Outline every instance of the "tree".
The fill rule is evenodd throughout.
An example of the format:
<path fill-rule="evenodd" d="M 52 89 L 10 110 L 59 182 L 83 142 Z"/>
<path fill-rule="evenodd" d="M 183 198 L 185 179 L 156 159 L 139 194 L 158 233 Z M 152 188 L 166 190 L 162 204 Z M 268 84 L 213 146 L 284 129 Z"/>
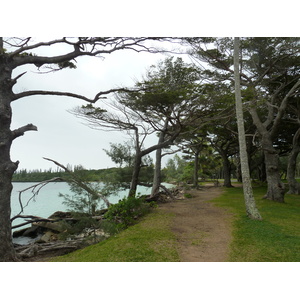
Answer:
<path fill-rule="evenodd" d="M 255 201 L 253 194 L 249 169 L 247 150 L 246 144 L 244 124 L 243 111 L 241 96 L 240 81 L 240 76 L 239 67 L 240 69 L 239 58 L 240 49 L 239 42 L 239 38 L 234 38 L 234 66 L 235 84 L 236 106 L 236 113 L 238 129 L 240 156 L 241 166 L 243 185 L 244 196 L 247 214 L 250 218 L 258 220 L 262 219 L 256 206 Z"/>
<path fill-rule="evenodd" d="M 120 143 L 115 144 L 111 143 L 111 150 L 104 150 L 108 156 L 112 159 L 113 162 L 118 163 L 119 167 L 113 174 L 109 174 L 101 178 L 108 190 L 119 190 L 117 191 L 128 189 L 130 188 L 130 183 L 132 179 L 133 167 L 134 169 L 135 153 L 136 153 L 135 146 L 131 142 L 128 141 L 122 144 Z M 153 163 L 152 158 L 148 155 L 142 156 L 141 169 L 139 175 L 139 185 L 145 186 L 149 187 L 153 174 Z"/>
<path fill-rule="evenodd" d="M 156 158 L 152 190 L 152 196 L 159 192 L 161 181 L 161 162 L 163 145 L 172 136 L 171 142 L 166 145 L 171 145 L 178 137 L 188 131 L 193 131 L 200 128 L 205 125 L 211 117 L 211 112 L 208 108 L 212 99 L 204 93 L 204 89 L 200 83 L 201 80 L 199 70 L 193 65 L 185 63 L 181 58 L 176 58 L 170 57 L 161 62 L 156 66 L 152 66 L 147 73 L 145 79 L 136 83 L 137 93 L 125 92 L 121 93 L 121 102 L 135 111 L 140 114 L 141 119 L 151 126 L 159 135 L 156 153 Z"/>
<path fill-rule="evenodd" d="M 75 199 L 68 195 L 64 195 L 60 194 L 60 196 L 64 197 L 66 204 L 75 209 L 74 211 L 87 212 L 91 215 L 95 214 L 97 206 L 101 200 L 102 200 L 108 208 L 111 205 L 107 198 L 108 194 L 102 189 L 98 186 L 94 186 L 91 182 L 87 181 L 87 177 L 86 170 L 81 166 L 76 166 L 73 172 L 67 167 L 49 158 L 43 158 L 52 162 L 64 170 L 69 176 L 64 178 L 68 183 L 70 187 L 70 190 L 76 194 Z"/>
<path fill-rule="evenodd" d="M 137 187 L 139 183 L 139 177 L 141 169 L 143 165 L 142 163 L 143 157 L 160 148 L 166 147 L 170 145 L 178 135 L 180 132 L 180 126 L 174 129 L 163 143 L 144 148 L 145 139 L 156 130 L 159 130 L 159 124 L 157 124 L 153 127 L 145 121 L 137 111 L 120 102 L 119 96 L 110 106 L 115 111 L 108 111 L 101 108 L 90 105 L 75 108 L 69 112 L 86 121 L 87 125 L 95 129 L 109 130 L 126 131 L 131 138 L 134 145 L 135 154 L 134 155 L 133 168 L 129 193 L 130 198 L 135 196 Z"/>
<path fill-rule="evenodd" d="M 143 51 L 150 51 L 155 52 L 155 50 L 147 48 L 144 43 L 148 38 L 118 38 L 110 37 L 106 38 L 94 37 L 83 37 L 81 38 L 64 38 L 56 39 L 45 42 L 35 42 L 30 38 L 18 39 L 20 38 L 6 39 L 0 38 L 0 238 L 1 242 L 0 247 L 0 261 L 13 261 L 17 260 L 14 248 L 12 243 L 10 217 L 11 210 L 10 205 L 10 199 L 12 187 L 11 181 L 13 174 L 18 166 L 19 162 L 12 162 L 10 156 L 11 145 L 14 140 L 29 131 L 36 131 L 37 127 L 32 124 L 28 124 L 12 131 L 11 126 L 12 112 L 11 103 L 30 96 L 41 95 L 68 96 L 92 103 L 94 103 L 106 95 L 118 89 L 113 89 L 99 92 L 92 100 L 82 95 L 69 92 L 38 90 L 32 90 L 16 93 L 12 90 L 19 78 L 26 75 L 26 71 L 12 78 L 12 74 L 18 67 L 31 65 L 53 71 L 57 71 L 67 68 L 75 68 L 75 58 L 82 56 L 89 56 L 100 57 L 121 50 L 130 49 L 138 52 Z M 58 55 L 44 56 L 35 53 L 42 47 L 54 47 L 57 45 L 64 45 L 66 53 Z"/>
<path fill-rule="evenodd" d="M 273 145 L 277 133 L 278 127 L 286 110 L 288 102 L 296 96 L 300 85 L 300 55 L 299 38 L 243 38 L 241 41 L 242 46 L 241 77 L 242 95 L 245 105 L 250 113 L 260 139 L 260 146 L 264 153 L 268 186 L 266 198 L 278 202 L 284 202 L 284 185 L 280 180 L 278 154 Z M 232 39 L 228 38 L 192 38 L 187 41 L 192 45 L 195 56 L 201 61 L 208 63 L 210 68 L 203 71 L 208 80 L 233 82 L 233 70 Z"/>
<path fill-rule="evenodd" d="M 90 126 L 98 128 L 100 127 L 118 130 L 124 130 L 133 133 L 133 139 L 135 146 L 135 156 L 133 172 L 129 195 L 134 197 L 139 180 L 139 175 L 142 163 L 142 157 L 154 151 L 157 151 L 152 194 L 157 193 L 161 182 L 161 163 L 162 149 L 172 145 L 175 140 L 180 134 L 184 128 L 193 124 L 204 116 L 205 106 L 203 101 L 201 107 L 200 94 L 200 87 L 197 81 L 199 80 L 198 70 L 191 66 L 184 63 L 182 59 L 178 58 L 174 61 L 172 56 L 156 66 L 151 67 L 147 73 L 146 78 L 136 83 L 134 88 L 119 92 L 116 96 L 116 100 L 112 107 L 115 109 L 115 113 L 110 112 L 90 105 L 73 110 L 74 114 L 86 120 Z M 157 133 L 159 137 L 157 144 L 145 149 L 142 146 L 146 137 L 153 133 Z"/>
<path fill-rule="evenodd" d="M 114 163 L 118 164 L 121 169 L 123 165 L 126 167 L 131 167 L 133 164 L 134 159 L 134 155 L 132 152 L 132 147 L 128 142 L 123 144 L 119 143 L 117 144 L 110 143 L 110 150 L 103 149 L 105 152 L 111 159 Z"/>
<path fill-rule="evenodd" d="M 289 157 L 287 172 L 287 178 L 289 186 L 289 190 L 288 193 L 291 194 L 300 194 L 300 184 L 295 178 L 296 164 L 298 155 L 300 152 L 300 127 L 295 134 L 293 140 L 293 147 Z"/>

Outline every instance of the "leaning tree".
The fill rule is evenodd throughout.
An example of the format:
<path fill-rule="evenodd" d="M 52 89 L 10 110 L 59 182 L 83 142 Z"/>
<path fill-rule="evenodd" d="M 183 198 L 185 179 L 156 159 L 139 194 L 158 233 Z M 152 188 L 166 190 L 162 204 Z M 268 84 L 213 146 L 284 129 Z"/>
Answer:
<path fill-rule="evenodd" d="M 106 55 L 117 51 L 129 49 L 139 52 L 143 51 L 158 52 L 152 48 L 148 48 L 145 44 L 148 38 L 90 37 L 83 37 L 81 38 L 62 38 L 39 42 L 35 41 L 31 38 L 0 38 L 0 238 L 1 242 L 0 247 L 0 261 L 16 261 L 17 259 L 12 241 L 10 214 L 11 214 L 11 206 L 10 202 L 12 187 L 12 176 L 18 167 L 19 161 L 15 162 L 11 161 L 10 154 L 11 146 L 13 141 L 28 131 L 36 131 L 37 127 L 32 124 L 28 124 L 16 129 L 11 129 L 12 111 L 11 106 L 12 102 L 17 101 L 30 96 L 39 95 L 67 96 L 79 99 L 93 104 L 103 96 L 115 91 L 116 89 L 98 92 L 92 100 L 84 96 L 70 92 L 39 90 L 30 90 L 16 93 L 12 90 L 20 78 L 27 75 L 27 72 L 20 73 L 13 78 L 13 71 L 18 72 L 17 68 L 21 66 L 34 66 L 39 69 L 46 67 L 47 70 L 58 71 L 67 68 L 76 68 L 76 58 L 82 56 L 104 57 Z M 39 50 L 44 47 L 51 49 L 58 45 L 62 45 L 65 52 L 57 55 L 52 55 L 46 56 L 37 54 Z"/>
<path fill-rule="evenodd" d="M 281 181 L 279 171 L 279 157 L 273 143 L 276 138 L 278 128 L 286 111 L 287 105 L 299 93 L 300 83 L 300 55 L 299 38 L 268 38 L 254 38 L 241 38 L 241 63 L 240 72 L 241 94 L 244 105 L 250 113 L 252 118 L 253 123 L 256 127 L 259 139 L 259 145 L 264 153 L 266 172 L 268 187 L 266 198 L 278 202 L 284 202 L 284 185 Z M 215 82 L 226 81 L 234 83 L 233 56 L 233 40 L 230 38 L 190 38 L 186 40 L 192 47 L 192 55 L 200 62 L 205 62 L 210 66 L 202 72 L 207 76 L 207 80 L 211 80 Z"/>
<path fill-rule="evenodd" d="M 152 67 L 148 71 L 144 79 L 136 83 L 137 92 L 121 92 L 119 96 L 122 103 L 137 112 L 142 120 L 151 126 L 158 133 L 158 140 L 156 152 L 156 158 L 152 189 L 151 195 L 153 196 L 158 193 L 161 185 L 161 169 L 162 151 L 165 146 L 169 146 L 184 132 L 188 130 L 196 130 L 191 126 L 198 122 L 200 128 L 205 123 L 208 114 L 207 109 L 207 103 L 210 101 L 203 94 L 203 87 L 199 84 L 201 79 L 197 68 L 193 65 L 185 63 L 182 58 L 176 58 L 170 57 Z"/>

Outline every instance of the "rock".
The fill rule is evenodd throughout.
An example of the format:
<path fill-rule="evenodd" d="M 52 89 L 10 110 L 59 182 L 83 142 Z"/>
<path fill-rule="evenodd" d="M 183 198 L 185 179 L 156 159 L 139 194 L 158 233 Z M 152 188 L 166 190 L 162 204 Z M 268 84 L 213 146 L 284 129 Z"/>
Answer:
<path fill-rule="evenodd" d="M 35 242 L 38 243 L 47 243 L 54 240 L 57 240 L 57 238 L 56 234 L 51 231 L 47 231 L 38 241 Z"/>
<path fill-rule="evenodd" d="M 42 232 L 42 229 L 38 226 L 34 226 L 33 224 L 33 226 L 21 229 L 13 232 L 13 237 L 16 238 L 21 236 L 33 238 L 38 237 L 36 236 Z"/>
<path fill-rule="evenodd" d="M 24 232 L 29 228 L 25 228 L 18 230 L 14 231 L 12 235 L 13 235 L 14 238 L 18 237 L 23 236 Z"/>
<path fill-rule="evenodd" d="M 49 229 L 56 232 L 63 232 L 65 229 L 64 224 L 61 222 L 36 222 L 32 224 L 36 225 L 34 226 L 38 226 L 40 227 Z"/>
<path fill-rule="evenodd" d="M 71 212 L 67 212 L 57 211 L 54 213 L 50 216 L 49 215 L 49 219 L 60 219 L 71 218 L 72 216 Z"/>
<path fill-rule="evenodd" d="M 41 229 L 39 226 L 33 226 L 35 225 L 31 226 L 30 228 L 27 228 L 23 234 L 23 236 L 34 238 L 38 236 L 37 235 L 41 233 L 42 230 Z"/>

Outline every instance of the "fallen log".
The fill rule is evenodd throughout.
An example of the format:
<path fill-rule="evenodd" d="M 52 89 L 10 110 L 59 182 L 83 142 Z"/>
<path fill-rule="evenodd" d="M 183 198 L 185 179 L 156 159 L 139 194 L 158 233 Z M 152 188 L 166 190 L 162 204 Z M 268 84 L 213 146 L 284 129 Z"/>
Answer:
<path fill-rule="evenodd" d="M 31 258 L 35 256 L 41 255 L 53 252 L 58 254 L 57 255 L 65 254 L 74 251 L 83 247 L 83 243 L 82 240 L 78 240 L 74 241 L 56 242 L 51 243 L 35 244 L 26 245 L 17 247 L 15 249 L 17 253 L 18 256 L 22 259 L 26 259 Z"/>

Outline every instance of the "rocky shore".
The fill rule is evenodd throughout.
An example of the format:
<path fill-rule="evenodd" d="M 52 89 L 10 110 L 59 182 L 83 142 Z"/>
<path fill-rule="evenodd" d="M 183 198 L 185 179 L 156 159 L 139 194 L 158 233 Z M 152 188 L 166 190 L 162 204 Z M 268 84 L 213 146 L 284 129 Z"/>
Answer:
<path fill-rule="evenodd" d="M 85 228 L 80 234 L 69 235 L 67 239 L 62 239 L 63 234 L 67 231 L 66 224 L 70 226 L 75 226 L 79 219 L 72 216 L 72 213 L 57 211 L 46 219 L 38 220 L 32 223 L 30 227 L 24 228 L 13 232 L 13 237 L 15 242 L 14 246 L 21 260 L 31 259 L 34 256 L 54 254 L 57 255 L 62 255 L 100 241 L 108 237 L 110 235 L 100 229 L 94 228 Z M 104 213 L 108 210 L 102 210 L 97 216 L 91 217 L 100 222 L 103 218 Z M 17 243 L 17 241 L 27 239 L 28 243 Z"/>
<path fill-rule="evenodd" d="M 36 217 L 31 223 L 30 227 L 24 228 L 13 232 L 13 237 L 16 242 L 14 244 L 16 251 L 21 261 L 41 261 L 44 257 L 48 258 L 54 256 L 63 255 L 76 250 L 101 241 L 109 237 L 110 234 L 97 226 L 87 227 L 85 228 L 79 233 L 71 235 L 67 234 L 67 238 L 63 238 L 64 234 L 66 235 L 68 231 L 66 225 L 70 228 L 70 226 L 75 226 L 80 220 L 80 218 L 76 218 L 72 213 L 68 212 L 57 211 L 48 218 L 40 218 Z M 153 198 L 148 197 L 145 201 L 165 202 L 172 201 L 183 197 L 183 192 L 182 188 L 176 188 L 171 190 L 167 190 L 159 193 Z M 97 215 L 92 217 L 99 225 L 103 219 L 107 209 L 105 209 L 98 212 Z M 17 243 L 17 240 L 27 239 L 30 243 Z"/>

